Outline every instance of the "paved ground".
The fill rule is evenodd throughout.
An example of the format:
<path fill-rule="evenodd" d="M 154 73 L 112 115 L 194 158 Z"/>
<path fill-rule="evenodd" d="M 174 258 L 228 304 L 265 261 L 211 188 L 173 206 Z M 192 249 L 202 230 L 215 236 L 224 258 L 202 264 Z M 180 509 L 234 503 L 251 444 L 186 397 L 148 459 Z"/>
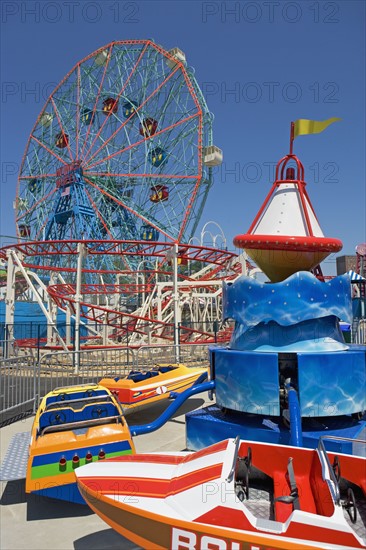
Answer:
<path fill-rule="evenodd" d="M 51 549 L 66 550 L 137 550 L 138 547 L 112 530 L 86 506 L 71 504 L 25 493 L 23 480 L 1 483 L 0 534 L 0 550 L 47 550 Z M 185 413 L 202 406 L 207 398 L 207 392 L 191 398 L 181 407 L 170 421 L 158 431 L 134 438 L 137 452 L 171 451 L 180 451 L 185 449 Z M 30 430 L 33 419 L 32 417 L 0 429 L 1 449 L 1 459 L 4 457 L 13 434 Z M 142 424 L 157 417 L 166 406 L 163 402 L 147 410 L 129 415 L 127 419 L 130 425 Z"/>

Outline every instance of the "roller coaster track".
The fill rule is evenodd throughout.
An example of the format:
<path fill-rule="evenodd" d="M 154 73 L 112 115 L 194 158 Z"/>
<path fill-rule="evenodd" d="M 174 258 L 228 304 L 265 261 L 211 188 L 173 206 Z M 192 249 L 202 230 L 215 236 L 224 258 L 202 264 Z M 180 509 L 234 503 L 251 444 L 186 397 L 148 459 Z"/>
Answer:
<path fill-rule="evenodd" d="M 119 256 L 127 255 L 155 259 L 159 265 L 158 272 L 152 273 L 144 285 L 131 283 L 115 284 L 83 284 L 81 288 L 81 296 L 77 299 L 75 283 L 52 284 L 47 287 L 47 293 L 60 310 L 75 314 L 77 300 L 80 304 L 83 318 L 97 324 L 107 325 L 114 338 L 129 339 L 132 335 L 147 339 L 173 340 L 174 326 L 172 319 L 172 298 L 168 282 L 160 288 L 165 289 L 160 305 L 160 314 L 163 318 L 157 318 L 158 309 L 156 297 L 157 293 L 157 285 L 154 280 L 156 273 L 171 277 L 172 273 L 163 269 L 164 264 L 169 265 L 169 254 L 172 249 L 172 243 L 137 241 L 58 241 L 24 242 L 1 249 L 0 256 L 6 258 L 8 249 L 14 250 L 18 256 L 22 258 L 22 265 L 29 270 L 41 270 L 45 272 L 76 272 L 76 262 L 78 254 L 78 244 L 82 242 L 88 254 Z M 235 253 L 220 249 L 191 245 L 178 245 L 178 257 L 183 261 L 199 262 L 202 268 L 191 276 L 179 276 L 179 291 L 187 296 L 192 290 L 217 294 L 217 285 L 224 279 L 235 279 L 242 272 L 242 264 Z M 108 295 L 136 297 L 142 294 L 148 297 L 144 305 L 132 313 L 119 310 L 111 305 Z M 185 326 L 180 327 L 180 341 L 185 342 L 206 343 L 214 341 L 214 333 Z M 66 266 L 55 265 L 54 257 L 69 256 L 75 259 Z M 222 330 L 215 341 L 228 340 L 228 331 Z M 98 271 L 100 276 L 111 271 Z M 130 277 L 137 273 L 127 272 Z M 92 271 L 84 268 L 83 273 Z M 86 300 L 85 296 L 90 296 L 90 300 Z M 100 300 L 106 302 L 101 305 Z"/>
<path fill-rule="evenodd" d="M 167 258 L 168 253 L 172 250 L 172 243 L 166 243 L 142 241 L 84 241 L 73 240 L 69 241 L 46 241 L 24 242 L 2 248 L 1 253 L 2 257 L 6 258 L 6 253 L 7 249 L 12 249 L 22 254 L 24 258 L 28 258 L 24 263 L 25 267 L 30 267 L 34 269 L 50 269 L 62 271 L 73 271 L 74 268 L 54 266 L 48 261 L 32 263 L 30 259 L 34 258 L 48 260 L 61 255 L 77 256 L 78 252 L 78 244 L 81 243 L 85 246 L 88 254 L 97 255 L 127 256 L 150 257 L 158 258 L 163 263 Z M 184 260 L 197 261 L 208 264 L 213 264 L 221 269 L 229 264 L 233 259 L 237 258 L 237 254 L 224 250 L 214 248 L 190 245 L 179 245 L 178 256 Z"/>
<path fill-rule="evenodd" d="M 174 324 L 148 317 L 144 317 L 136 314 L 118 311 L 104 306 L 91 304 L 89 301 L 80 301 L 80 305 L 83 313 L 83 317 L 95 323 L 99 323 L 107 325 L 116 331 L 115 334 L 121 337 L 136 334 L 156 339 L 173 340 Z M 142 292 L 143 290 L 147 293 L 154 289 L 149 285 L 82 285 L 82 295 L 104 295 L 121 293 Z M 60 309 L 65 311 L 68 307 L 74 315 L 75 313 L 75 299 L 76 289 L 75 285 L 53 285 L 48 287 L 48 293 Z M 214 341 L 212 333 L 181 326 L 181 342 L 193 341 L 196 343 L 208 343 Z"/>

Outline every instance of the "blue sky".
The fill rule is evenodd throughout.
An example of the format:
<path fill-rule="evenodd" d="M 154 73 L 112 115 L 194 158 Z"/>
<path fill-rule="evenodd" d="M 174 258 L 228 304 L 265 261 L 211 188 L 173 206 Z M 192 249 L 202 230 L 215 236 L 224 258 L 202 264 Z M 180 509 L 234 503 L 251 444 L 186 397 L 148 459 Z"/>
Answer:
<path fill-rule="evenodd" d="M 296 138 L 294 150 L 304 164 L 307 189 L 325 235 L 341 239 L 345 245 L 341 254 L 353 254 L 356 244 L 366 241 L 365 206 L 365 3 L 361 1 L 269 1 L 193 1 L 102 1 L 2 1 L 1 6 L 2 35 L 1 162 L 2 169 L 0 235 L 15 235 L 13 204 L 16 192 L 17 171 L 32 127 L 50 92 L 78 61 L 98 48 L 114 40 L 153 38 L 167 50 L 177 46 L 184 51 L 206 98 L 210 111 L 214 113 L 214 142 L 224 151 L 224 165 L 215 173 L 215 180 L 199 225 L 198 234 L 206 221 L 213 220 L 221 225 L 231 249 L 233 236 L 247 231 L 273 180 L 273 166 L 288 150 L 290 120 L 301 118 L 321 120 L 335 116 L 343 119 L 321 134 Z M 334 262 L 327 262 L 324 271 L 334 271 Z"/>

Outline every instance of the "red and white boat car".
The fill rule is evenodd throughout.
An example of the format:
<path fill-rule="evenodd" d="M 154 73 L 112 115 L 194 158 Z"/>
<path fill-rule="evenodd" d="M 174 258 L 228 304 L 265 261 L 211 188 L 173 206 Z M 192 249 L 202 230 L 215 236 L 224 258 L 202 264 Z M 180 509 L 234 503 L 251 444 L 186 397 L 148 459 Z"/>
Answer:
<path fill-rule="evenodd" d="M 316 450 L 250 441 L 241 441 L 238 437 L 220 442 L 196 453 L 160 454 L 146 454 L 126 456 L 84 466 L 75 471 L 79 488 L 87 503 L 104 521 L 121 534 L 146 549 L 201 550 L 230 550 L 317 549 L 340 550 L 366 548 L 366 457 L 326 452 L 322 438 Z"/>

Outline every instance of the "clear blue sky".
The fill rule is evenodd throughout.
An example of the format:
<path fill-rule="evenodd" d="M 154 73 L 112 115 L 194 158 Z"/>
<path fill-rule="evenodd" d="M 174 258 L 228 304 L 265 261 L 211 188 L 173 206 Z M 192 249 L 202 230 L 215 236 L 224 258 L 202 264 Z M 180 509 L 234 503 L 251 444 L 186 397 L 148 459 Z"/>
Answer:
<path fill-rule="evenodd" d="M 298 137 L 295 143 L 295 152 L 304 164 L 308 191 L 325 235 L 342 239 L 344 246 L 342 254 L 353 254 L 356 244 L 366 241 L 365 150 L 365 1 L 225 1 L 102 1 L 3 1 L 1 5 L 2 41 L 1 56 L 2 72 L 1 127 L 1 217 L 0 234 L 13 235 L 15 231 L 12 205 L 16 192 L 17 171 L 32 127 L 49 94 L 55 86 L 78 61 L 96 49 L 114 40 L 153 38 L 166 49 L 178 46 L 184 51 L 205 96 L 210 110 L 214 113 L 214 142 L 224 150 L 224 165 L 217 172 L 199 227 L 209 220 L 217 221 L 224 231 L 231 249 L 233 236 L 247 231 L 273 180 L 272 166 L 288 151 L 290 121 L 299 118 L 321 120 L 336 116 L 343 120 L 331 126 L 322 134 Z"/>

